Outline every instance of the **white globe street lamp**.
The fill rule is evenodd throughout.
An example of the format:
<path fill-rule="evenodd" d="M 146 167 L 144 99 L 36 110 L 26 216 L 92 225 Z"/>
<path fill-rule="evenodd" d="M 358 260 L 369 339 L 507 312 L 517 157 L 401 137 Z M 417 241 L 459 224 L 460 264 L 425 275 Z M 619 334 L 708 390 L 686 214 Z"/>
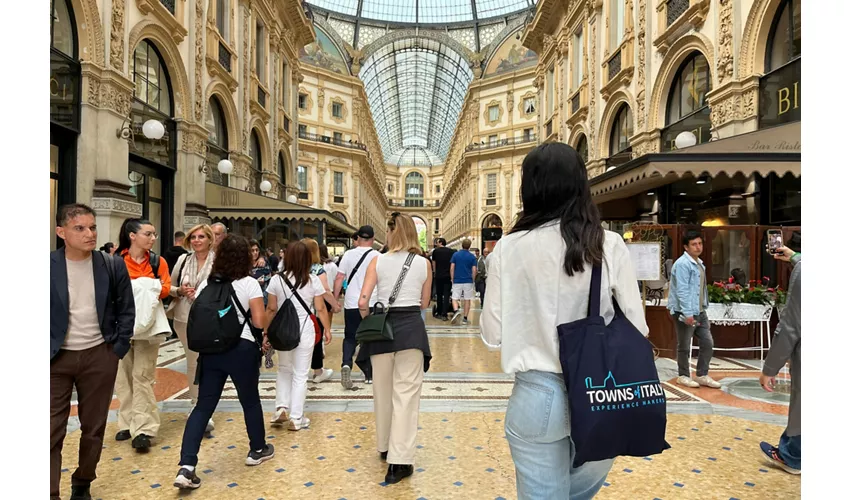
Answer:
<path fill-rule="evenodd" d="M 697 137 L 692 132 L 688 131 L 684 131 L 677 135 L 675 140 L 675 144 L 677 149 L 682 149 L 693 146 L 697 144 Z"/>
<path fill-rule="evenodd" d="M 264 193 L 266 193 L 270 191 L 272 187 L 272 183 L 267 180 L 263 180 L 260 184 L 260 190 Z"/>
<path fill-rule="evenodd" d="M 233 169 L 233 164 L 227 159 L 221 159 L 217 165 L 217 169 L 221 174 L 228 175 L 232 173 Z"/>
<path fill-rule="evenodd" d="M 297 197 L 294 195 L 290 194 L 287 198 L 287 201 L 290 203 L 297 203 Z"/>
<path fill-rule="evenodd" d="M 149 139 L 155 140 L 159 140 L 163 137 L 165 132 L 165 128 L 163 124 L 159 121 L 152 119 L 145 121 L 142 127 L 142 131 L 144 136 Z"/>

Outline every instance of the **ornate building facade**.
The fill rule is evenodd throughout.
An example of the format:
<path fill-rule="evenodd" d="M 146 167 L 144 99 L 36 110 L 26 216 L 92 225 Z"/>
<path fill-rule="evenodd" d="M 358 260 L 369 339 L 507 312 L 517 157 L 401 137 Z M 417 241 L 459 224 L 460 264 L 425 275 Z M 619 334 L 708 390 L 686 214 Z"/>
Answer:
<path fill-rule="evenodd" d="M 111 0 L 52 0 L 51 45 L 51 207 L 75 201 L 89 204 L 97 210 L 100 240 L 116 241 L 119 226 L 125 217 L 143 217 L 152 220 L 161 236 L 155 249 L 169 245 L 173 232 L 213 218 L 209 208 L 226 204 L 237 191 L 279 202 L 296 193 L 294 160 L 298 146 L 296 102 L 298 82 L 303 79 L 297 53 L 315 38 L 309 11 L 301 3 L 264 0 Z M 234 166 L 228 176 L 220 174 L 216 165 L 225 158 Z M 224 188 L 210 191 L 209 185 Z"/>

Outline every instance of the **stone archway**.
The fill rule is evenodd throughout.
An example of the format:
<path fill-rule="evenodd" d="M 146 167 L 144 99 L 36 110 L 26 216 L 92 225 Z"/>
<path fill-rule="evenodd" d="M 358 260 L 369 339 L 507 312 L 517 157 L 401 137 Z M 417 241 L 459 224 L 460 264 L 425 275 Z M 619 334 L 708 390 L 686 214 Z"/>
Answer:
<path fill-rule="evenodd" d="M 129 33 L 129 54 L 133 53 L 139 42 L 146 39 L 151 41 L 157 48 L 170 75 L 174 104 L 173 117 L 190 121 L 194 121 L 191 112 L 191 92 L 186 71 L 186 66 L 183 61 L 179 50 L 169 32 L 162 26 L 151 21 L 147 20 L 139 22 Z"/>
<path fill-rule="evenodd" d="M 394 31 L 382 36 L 365 47 L 362 51 L 362 56 L 361 61 L 366 61 L 382 47 L 397 41 L 413 38 L 428 39 L 432 40 L 449 47 L 464 59 L 468 64 L 472 65 L 473 53 L 459 42 L 442 32 L 438 32 L 430 30 L 420 30 L 417 28 L 409 28 Z"/>
<path fill-rule="evenodd" d="M 755 0 L 749 12 L 742 34 L 739 55 L 739 79 L 744 80 L 755 75 L 761 75 L 764 71 L 767 40 L 774 17 L 783 0 Z"/>
<path fill-rule="evenodd" d="M 635 100 L 631 93 L 625 90 L 619 90 L 611 96 L 601 118 L 596 147 L 597 147 L 597 159 L 609 158 L 609 148 L 611 129 L 614 120 L 622 104 L 629 106 L 632 114 L 632 120 L 635 121 L 635 112 L 636 108 L 634 104 Z"/>

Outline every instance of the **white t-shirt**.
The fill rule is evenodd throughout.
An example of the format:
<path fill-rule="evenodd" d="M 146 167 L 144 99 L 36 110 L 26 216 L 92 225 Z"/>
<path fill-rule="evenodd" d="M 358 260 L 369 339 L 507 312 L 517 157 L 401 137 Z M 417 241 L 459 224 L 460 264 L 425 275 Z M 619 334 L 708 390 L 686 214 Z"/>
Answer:
<path fill-rule="evenodd" d="M 306 284 L 296 291 L 310 309 L 310 312 L 314 312 L 314 297 L 323 295 L 325 291 L 320 279 L 316 276 L 310 274 L 310 282 Z M 267 294 L 276 296 L 278 308 L 284 303 L 287 298 L 292 297 L 292 292 L 289 286 L 284 282 L 280 275 L 275 275 L 267 288 Z M 297 312 L 303 335 L 308 332 L 312 335 L 316 334 L 312 323 L 308 318 L 309 314 L 302 306 L 297 298 L 293 297 L 292 302 Z M 287 278 L 294 286 L 294 279 L 291 273 L 286 273 Z"/>
<path fill-rule="evenodd" d="M 323 267 L 327 275 L 328 284 L 332 291 L 336 278 L 339 272 L 339 267 L 333 262 L 323 264 Z"/>
<path fill-rule="evenodd" d="M 404 264 L 409 254 L 405 252 L 397 252 L 379 255 L 376 266 L 377 278 L 378 301 L 382 303 L 385 307 L 389 307 L 389 299 L 402 270 Z M 413 260 L 395 302 L 392 307 L 421 306 L 421 300 L 422 288 L 428 276 L 430 268 L 428 260 L 423 257 L 416 255 Z"/>
<path fill-rule="evenodd" d="M 251 315 L 249 301 L 258 298 L 263 299 L 263 293 L 259 283 L 256 279 L 250 276 L 247 276 L 238 280 L 232 282 L 235 294 L 240 303 L 247 314 Z M 240 323 L 245 322 L 241 338 L 254 342 L 256 339 L 252 333 L 249 325 L 237 307 L 237 315 Z M 201 291 L 207 286 L 207 280 L 204 280 L 196 291 L 196 297 L 200 295 Z"/>
<path fill-rule="evenodd" d="M 348 281 L 348 287 L 345 294 L 344 309 L 359 309 L 358 302 L 364 281 L 366 273 L 371 261 L 380 254 L 376 251 L 367 247 L 358 247 L 348 251 L 344 254 L 339 266 L 339 271 Z M 350 276 L 355 267 L 363 255 L 367 250 L 372 250 L 366 257 L 358 269 L 356 275 Z M 371 295 L 369 303 L 370 307 L 374 305 L 377 301 L 377 286 Z"/>

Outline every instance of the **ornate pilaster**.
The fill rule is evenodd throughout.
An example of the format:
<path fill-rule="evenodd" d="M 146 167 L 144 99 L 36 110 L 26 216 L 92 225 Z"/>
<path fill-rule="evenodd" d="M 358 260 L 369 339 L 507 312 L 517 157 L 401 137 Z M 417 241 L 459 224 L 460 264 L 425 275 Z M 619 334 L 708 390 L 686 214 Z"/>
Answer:
<path fill-rule="evenodd" d="M 118 71 L 123 73 L 124 52 L 125 20 L 125 0 L 112 0 L 110 42 L 110 65 Z"/>
<path fill-rule="evenodd" d="M 636 119 L 637 130 L 642 130 L 646 121 L 646 78 L 645 74 L 646 56 L 646 4 L 647 0 L 638 0 L 638 19 L 637 38 L 636 40 L 638 53 L 636 85 L 636 111 L 635 115 Z"/>
<path fill-rule="evenodd" d="M 204 1 L 196 0 L 195 5 L 195 17 L 194 21 L 195 35 L 195 49 L 194 93 L 195 107 L 194 111 L 195 119 L 198 123 L 202 123 L 205 101 L 202 88 L 205 45 L 204 44 L 204 31 L 203 27 L 204 13 Z"/>
<path fill-rule="evenodd" d="M 322 209 L 326 206 L 325 197 L 327 190 L 325 187 L 325 177 L 328 172 L 328 168 L 321 166 L 317 169 L 318 175 L 318 183 L 317 190 L 319 195 L 318 198 L 318 205 L 316 208 Z"/>

